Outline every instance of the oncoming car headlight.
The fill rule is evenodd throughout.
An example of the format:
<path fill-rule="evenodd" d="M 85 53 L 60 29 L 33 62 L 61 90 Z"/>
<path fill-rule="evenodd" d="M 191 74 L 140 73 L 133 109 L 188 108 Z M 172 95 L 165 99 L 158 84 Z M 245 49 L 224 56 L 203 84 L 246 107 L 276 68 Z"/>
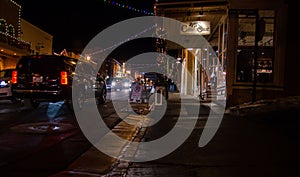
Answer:
<path fill-rule="evenodd" d="M 6 81 L 0 81 L 0 87 L 6 87 L 8 84 Z"/>
<path fill-rule="evenodd" d="M 125 82 L 124 85 L 125 87 L 129 87 L 131 85 L 127 82 Z"/>

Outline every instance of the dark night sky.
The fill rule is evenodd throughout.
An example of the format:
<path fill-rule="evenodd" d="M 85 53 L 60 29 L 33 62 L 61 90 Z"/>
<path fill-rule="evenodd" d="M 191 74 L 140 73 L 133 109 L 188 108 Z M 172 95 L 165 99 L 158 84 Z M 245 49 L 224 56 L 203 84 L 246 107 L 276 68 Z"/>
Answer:
<path fill-rule="evenodd" d="M 100 32 L 111 25 L 126 19 L 145 15 L 145 14 L 112 5 L 104 2 L 104 0 L 87 0 L 83 1 L 65 0 L 14 0 L 22 6 L 21 17 L 27 21 L 40 28 L 53 36 L 53 49 L 55 52 L 59 52 L 64 49 L 68 49 L 66 51 L 81 52 L 88 42 Z M 138 9 L 143 9 L 153 13 L 153 0 L 114 0 L 117 2 L 134 7 Z"/>

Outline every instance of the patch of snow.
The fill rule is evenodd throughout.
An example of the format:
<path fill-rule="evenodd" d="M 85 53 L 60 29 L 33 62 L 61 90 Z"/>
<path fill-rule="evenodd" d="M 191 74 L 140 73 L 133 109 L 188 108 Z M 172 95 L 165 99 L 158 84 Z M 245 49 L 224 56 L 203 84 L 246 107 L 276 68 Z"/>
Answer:
<path fill-rule="evenodd" d="M 298 107 L 300 108 L 300 96 L 287 96 L 289 97 L 284 97 L 273 99 L 264 99 L 258 100 L 254 102 L 248 102 L 234 106 L 227 108 L 225 112 L 230 114 L 241 115 L 253 112 L 264 112 L 276 110 L 281 109 L 286 109 Z"/>

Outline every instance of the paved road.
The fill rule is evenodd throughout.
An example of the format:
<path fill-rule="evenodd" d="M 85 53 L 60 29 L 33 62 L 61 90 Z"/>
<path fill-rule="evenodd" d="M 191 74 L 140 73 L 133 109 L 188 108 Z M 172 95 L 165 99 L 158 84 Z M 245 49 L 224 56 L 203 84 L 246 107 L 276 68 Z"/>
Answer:
<path fill-rule="evenodd" d="M 217 133 L 205 147 L 199 147 L 198 142 L 212 110 L 219 114 L 219 104 L 201 103 L 200 112 L 196 117 L 187 116 L 195 108 L 195 104 L 187 99 L 184 105 L 179 104 L 180 99 L 173 99 L 166 108 L 166 115 L 159 122 L 148 128 L 149 122 L 156 121 L 155 117 L 140 116 L 129 113 L 124 117 L 124 121 L 120 121 L 119 116 L 111 103 L 115 102 L 117 106 L 122 103 L 124 97 L 115 95 L 115 100 L 99 108 L 101 114 L 108 126 L 112 128 L 112 132 L 107 134 L 103 137 L 111 152 L 116 154 L 116 158 L 110 157 L 93 146 L 87 140 L 78 127 L 74 130 L 56 134 L 26 134 L 9 131 L 0 133 L 0 154 L 1 160 L 0 169 L 3 176 L 20 177 L 57 177 L 76 176 L 80 177 L 101 176 L 125 176 L 132 177 L 141 176 L 200 177 L 217 177 L 228 176 L 232 177 L 249 176 L 262 176 L 267 177 L 276 176 L 280 177 L 293 176 L 299 176 L 299 165 L 298 160 L 300 156 L 298 150 L 300 146 L 298 125 L 300 121 L 294 116 L 299 114 L 299 104 L 291 109 L 278 109 L 274 111 L 257 112 L 253 109 L 243 115 L 225 114 Z M 146 154 L 145 149 L 133 148 L 133 143 L 129 143 L 110 141 L 115 134 L 130 142 L 150 142 L 166 134 L 171 130 L 178 120 L 177 118 L 180 112 L 187 117 L 182 121 L 187 124 L 196 120 L 196 124 L 189 138 L 173 152 L 161 158 L 144 162 L 133 162 L 119 159 L 126 157 L 141 157 Z M 56 121 L 77 126 L 74 115 L 62 111 L 55 117 Z M 41 109 L 34 111 L 23 111 L 23 117 L 29 118 L 32 122 L 34 117 L 48 118 L 46 109 Z M 126 113 L 126 108 L 120 112 Z M 187 126 L 182 126 L 183 131 Z M 4 121 L 9 120 L 5 116 Z M 116 92 L 111 94 L 120 94 Z"/>
<path fill-rule="evenodd" d="M 26 101 L 24 106 L 21 107 L 17 104 L 6 101 L 1 101 L 0 104 L 1 109 L 0 116 L 0 166 L 1 176 L 10 177 L 21 177 L 25 176 L 32 177 L 41 177 L 50 175 L 65 168 L 83 153 L 88 150 L 91 146 L 90 142 L 85 137 L 79 127 L 77 121 L 73 112 L 69 110 L 65 104 L 61 103 L 42 103 L 38 109 L 33 109 Z M 117 116 L 112 115 L 115 111 L 110 100 L 108 100 L 106 104 L 98 106 L 99 111 L 108 127 L 113 128 L 120 120 Z"/>

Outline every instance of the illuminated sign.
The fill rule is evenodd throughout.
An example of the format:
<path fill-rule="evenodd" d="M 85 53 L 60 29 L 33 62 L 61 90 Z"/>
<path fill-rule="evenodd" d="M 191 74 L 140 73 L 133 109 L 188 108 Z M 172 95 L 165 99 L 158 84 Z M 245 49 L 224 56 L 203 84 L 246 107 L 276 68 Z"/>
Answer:
<path fill-rule="evenodd" d="M 210 26 L 210 22 L 206 21 L 191 21 L 193 22 L 182 23 L 180 29 L 180 34 L 187 35 L 209 35 L 211 30 Z"/>

